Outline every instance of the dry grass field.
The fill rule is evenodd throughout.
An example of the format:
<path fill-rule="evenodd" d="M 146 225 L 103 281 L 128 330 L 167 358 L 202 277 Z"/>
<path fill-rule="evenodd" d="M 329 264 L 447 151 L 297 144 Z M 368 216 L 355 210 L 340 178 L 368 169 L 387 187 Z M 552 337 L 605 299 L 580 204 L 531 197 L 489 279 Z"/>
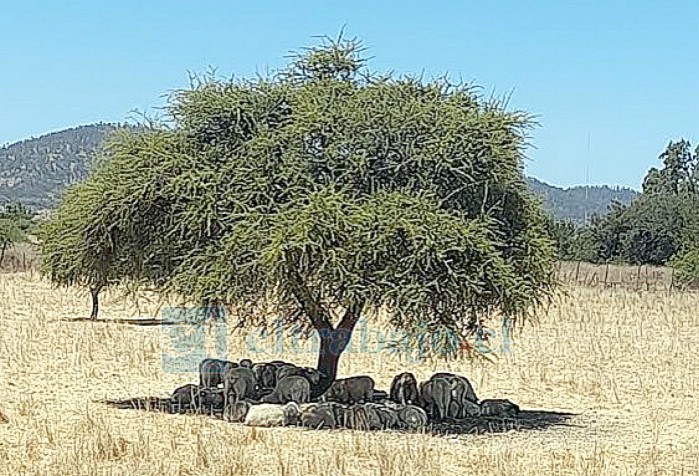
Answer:
<path fill-rule="evenodd" d="M 678 475 L 699 473 L 699 402 L 697 394 L 699 367 L 699 295 L 578 288 L 568 290 L 539 318 L 538 326 L 528 326 L 516 335 L 510 351 L 497 361 L 410 364 L 387 353 L 346 355 L 341 362 L 340 374 L 370 374 L 381 388 L 388 388 L 392 375 L 410 366 L 421 380 L 437 369 L 448 369 L 471 376 L 480 397 L 509 397 L 525 408 L 569 411 L 577 414 L 566 426 L 494 434 L 441 437 L 419 434 L 248 428 L 208 417 L 122 410 L 105 405 L 102 400 L 144 396 L 166 396 L 176 386 L 196 379 L 196 375 L 165 372 L 161 369 L 162 329 L 158 326 L 134 326 L 114 320 L 156 314 L 155 304 L 144 302 L 139 309 L 113 295 L 104 298 L 102 322 L 69 322 L 88 313 L 88 298 L 77 291 L 55 289 L 29 273 L 0 274 L 0 474 L 81 475 L 105 474 L 164 475 L 472 475 Z M 229 352 L 232 358 L 247 354 L 243 335 L 230 331 Z M 256 356 L 257 360 L 280 357 L 311 365 L 315 357 L 309 354 Z"/>

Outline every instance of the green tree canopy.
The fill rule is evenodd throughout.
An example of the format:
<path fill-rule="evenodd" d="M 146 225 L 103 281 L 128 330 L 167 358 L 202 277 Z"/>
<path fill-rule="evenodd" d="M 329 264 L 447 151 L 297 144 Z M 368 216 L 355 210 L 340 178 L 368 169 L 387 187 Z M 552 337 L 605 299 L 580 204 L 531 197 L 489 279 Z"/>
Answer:
<path fill-rule="evenodd" d="M 651 168 L 643 182 L 643 194 L 628 206 L 614 204 L 606 216 L 592 221 L 588 229 L 597 245 L 596 261 L 617 261 L 635 264 L 665 265 L 675 255 L 684 250 L 699 249 L 699 161 L 697 152 L 692 152 L 690 142 L 682 140 L 678 142 L 671 142 L 659 158 L 663 163 L 663 168 Z"/>
<path fill-rule="evenodd" d="M 3 262 L 7 249 L 14 244 L 25 240 L 28 233 L 32 229 L 34 213 L 21 203 L 11 203 L 3 207 L 0 213 L 0 264 Z"/>
<path fill-rule="evenodd" d="M 0 265 L 4 260 L 5 255 L 8 248 L 15 243 L 22 241 L 26 237 L 19 223 L 15 220 L 8 218 L 0 218 Z"/>
<path fill-rule="evenodd" d="M 680 196 L 685 195 L 695 195 L 699 193 L 699 147 L 692 151 L 690 143 L 684 139 L 677 142 L 670 142 L 666 149 L 659 158 L 663 163 L 662 169 L 651 168 L 644 180 L 643 187 L 643 192 L 650 195 L 655 194 Z"/>
<path fill-rule="evenodd" d="M 556 221 L 551 214 L 549 218 L 547 225 L 548 232 L 556 245 L 558 259 L 562 260 L 585 261 L 595 261 L 597 258 L 597 252 L 596 243 L 593 235 L 588 227 L 577 225 L 571 221 Z"/>
<path fill-rule="evenodd" d="M 92 296 L 92 306 L 91 319 L 97 319 L 99 307 L 98 296 L 101 289 L 106 286 L 124 282 L 124 275 L 118 271 L 116 245 L 118 239 L 111 231 L 108 224 L 99 222 L 98 211 L 103 204 L 107 183 L 101 180 L 89 180 L 85 183 L 71 188 L 62 197 L 61 205 L 49 220 L 40 225 L 38 236 L 41 245 L 42 259 L 42 271 L 53 283 L 63 286 L 79 285 L 89 288 Z"/>
<path fill-rule="evenodd" d="M 29 233 L 33 227 L 33 220 L 36 214 L 30 209 L 19 202 L 12 202 L 5 206 L 3 210 L 0 213 L 0 220 L 9 220 L 23 233 Z"/>
<path fill-rule="evenodd" d="M 676 280 L 682 285 L 696 288 L 699 287 L 699 248 L 695 248 L 684 251 L 674 257 L 671 263 L 676 273 Z"/>
<path fill-rule="evenodd" d="M 287 69 L 272 77 L 247 80 L 221 80 L 208 76 L 173 94 L 167 110 L 166 126 L 119 132 L 107 144 L 102 162 L 88 180 L 65 197 L 58 214 L 43 239 L 50 252 L 61 226 L 68 227 L 65 245 L 77 259 L 68 263 L 48 260 L 47 273 L 60 281 L 64 269 L 76 269 L 83 278 L 106 262 L 117 279 L 148 283 L 192 300 L 233 303 L 246 325 L 262 325 L 252 310 L 272 306 L 285 323 L 316 331 L 321 339 L 318 367 L 327 377 L 323 387 L 335 378 L 338 361 L 359 318 L 371 310 L 384 309 L 392 324 L 413 334 L 447 329 L 457 340 L 467 339 L 493 316 L 522 316 L 552 290 L 553 247 L 546 231 L 546 220 L 536 200 L 530 197 L 523 176 L 523 151 L 530 122 L 526 114 L 506 110 L 500 102 L 483 100 L 471 86 L 369 73 L 360 55 L 361 49 L 355 41 L 326 42 L 293 58 Z M 72 204 L 73 196 L 96 190 L 83 206 Z M 453 355 L 456 345 L 442 350 Z"/>

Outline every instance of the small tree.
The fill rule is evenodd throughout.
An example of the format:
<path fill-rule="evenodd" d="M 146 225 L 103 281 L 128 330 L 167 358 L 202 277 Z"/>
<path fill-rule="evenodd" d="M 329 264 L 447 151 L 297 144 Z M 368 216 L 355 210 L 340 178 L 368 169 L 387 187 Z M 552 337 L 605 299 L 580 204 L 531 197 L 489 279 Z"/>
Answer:
<path fill-rule="evenodd" d="M 32 226 L 32 221 L 34 213 L 20 203 L 10 203 L 4 207 L 0 213 L 0 265 L 4 261 L 5 255 L 8 248 L 18 242 L 24 241 Z"/>
<path fill-rule="evenodd" d="M 70 231 L 70 245 L 88 251 L 53 265 L 60 282 L 67 268 L 69 277 L 89 278 L 88 283 L 113 271 L 118 278 L 150 283 L 196 301 L 233 303 L 245 325 L 264 325 L 255 309 L 272 305 L 285 324 L 317 333 L 321 341 L 317 367 L 327 377 L 316 391 L 321 392 L 336 378 L 338 362 L 360 317 L 370 310 L 384 310 L 391 323 L 417 337 L 423 332 L 447 331 L 453 338 L 439 349 L 445 355 L 455 356 L 462 341 L 479 332 L 488 318 L 504 315 L 519 317 L 552 291 L 553 246 L 545 231 L 545 217 L 527 189 L 522 171 L 528 116 L 505 110 L 501 103 L 484 101 L 469 86 L 369 74 L 359 56 L 360 48 L 355 41 L 339 41 L 308 49 L 277 76 L 247 81 L 222 81 L 208 77 L 173 95 L 168 111 L 171 127 L 122 132 L 106 145 L 106 158 L 89 182 L 104 188 L 95 205 L 83 208 Z M 79 210 L 66 201 L 60 208 Z"/>
<path fill-rule="evenodd" d="M 0 218 L 0 266 L 4 260 L 7 249 L 14 244 L 25 239 L 25 236 L 17 221 L 10 218 Z"/>
<path fill-rule="evenodd" d="M 99 293 L 106 286 L 119 280 L 116 272 L 114 242 L 107 229 L 100 233 L 95 231 L 93 220 L 102 202 L 104 190 L 97 181 L 89 180 L 87 182 L 69 189 L 64 195 L 58 209 L 51 219 L 41 225 L 38 233 L 42 257 L 42 272 L 50 278 L 53 283 L 64 286 L 80 285 L 89 288 L 91 299 L 91 320 L 97 319 L 99 310 Z"/>
<path fill-rule="evenodd" d="M 645 178 L 643 184 L 643 194 L 683 195 L 688 194 L 694 195 L 699 194 L 699 147 L 692 150 L 690 142 L 683 140 L 676 142 L 670 142 L 666 149 L 658 158 L 664 163 L 662 169 L 651 168 Z"/>
<path fill-rule="evenodd" d="M 0 219 L 4 219 L 11 220 L 21 232 L 25 234 L 30 233 L 34 225 L 33 221 L 35 214 L 33 211 L 22 204 L 23 203 L 16 202 L 6 205 L 0 214 Z"/>
<path fill-rule="evenodd" d="M 694 287 L 699 287 L 699 250 L 691 250 L 679 254 L 672 259 L 671 264 L 675 271 L 677 281 L 683 285 Z"/>
<path fill-rule="evenodd" d="M 547 228 L 551 237 L 556 245 L 558 259 L 562 260 L 585 261 L 596 261 L 598 252 L 594 239 L 588 227 L 578 226 L 572 222 L 568 221 L 557 221 L 550 215 L 547 225 Z"/>

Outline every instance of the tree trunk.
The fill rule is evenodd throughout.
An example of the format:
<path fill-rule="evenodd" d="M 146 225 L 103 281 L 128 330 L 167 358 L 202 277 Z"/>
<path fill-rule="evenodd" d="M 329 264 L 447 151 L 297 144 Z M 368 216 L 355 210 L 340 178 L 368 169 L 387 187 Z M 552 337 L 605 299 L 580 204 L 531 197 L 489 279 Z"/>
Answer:
<path fill-rule="evenodd" d="M 340 357 L 347 347 L 351 339 L 353 331 L 360 317 L 364 304 L 364 300 L 358 300 L 350 305 L 336 329 L 331 327 L 318 330 L 320 338 L 320 347 L 317 368 L 325 377 L 321 379 L 319 384 L 312 393 L 312 397 L 317 397 L 323 394 L 332 384 L 337 376 L 337 371 Z"/>
<path fill-rule="evenodd" d="M 332 315 L 305 284 L 303 279 L 294 264 L 296 260 L 291 256 L 286 256 L 287 282 L 301 309 L 317 332 L 320 338 L 320 347 L 317 368 L 323 375 L 318 385 L 312 389 L 312 397 L 315 398 L 323 394 L 335 380 L 340 357 L 346 348 L 363 309 L 365 302 L 363 298 L 357 297 L 350 302 L 339 324 L 335 327 L 331 323 Z"/>
<path fill-rule="evenodd" d="M 336 378 L 339 361 L 341 355 L 346 348 L 352 335 L 352 331 L 338 330 L 331 330 L 328 332 L 320 332 L 320 348 L 317 369 L 324 374 L 326 378 L 326 382 L 321 382 L 319 392 L 323 394 Z"/>
<path fill-rule="evenodd" d="M 8 246 L 7 243 L 3 243 L 2 247 L 0 251 L 0 266 L 1 266 L 4 259 L 7 247 Z"/>
<path fill-rule="evenodd" d="M 95 286 L 90 288 L 90 290 L 92 301 L 92 308 L 90 316 L 90 320 L 96 320 L 98 315 L 99 309 L 99 293 L 102 287 L 100 286 Z"/>

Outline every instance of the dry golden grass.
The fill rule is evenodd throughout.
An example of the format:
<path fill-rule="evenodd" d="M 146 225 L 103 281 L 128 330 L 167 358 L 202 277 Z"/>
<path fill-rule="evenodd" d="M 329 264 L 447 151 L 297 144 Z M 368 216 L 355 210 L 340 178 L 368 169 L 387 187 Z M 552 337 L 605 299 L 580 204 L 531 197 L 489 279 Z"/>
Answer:
<path fill-rule="evenodd" d="M 524 407 L 578 412 L 570 427 L 453 438 L 398 433 L 322 432 L 299 429 L 253 429 L 203 417 L 120 410 L 104 405 L 100 400 L 150 395 L 165 396 L 176 386 L 196 379 L 195 375 L 166 373 L 160 369 L 161 329 L 108 322 L 65 322 L 66 318 L 82 317 L 88 314 L 88 300 L 78 292 L 54 289 L 27 273 L 0 275 L 0 416 L 0 474 L 83 475 L 101 474 L 176 475 L 346 475 L 530 475 L 567 474 L 618 475 L 656 474 L 667 475 L 694 474 L 699 470 L 699 405 L 697 400 L 699 324 L 698 295 L 574 289 L 560 299 L 541 317 L 538 327 L 526 327 L 516 338 L 512 350 L 495 364 L 483 362 L 456 362 L 446 366 L 424 363 L 412 368 L 421 379 L 440 367 L 471 376 L 481 397 L 509 397 Z M 376 379 L 379 387 L 388 388 L 392 374 L 409 366 L 393 355 L 346 355 L 341 364 L 341 374 L 367 373 Z M 102 306 L 105 320 L 155 314 L 155 306 L 146 303 L 140 311 L 111 295 Z M 230 334 L 229 351 L 234 357 L 246 354 L 242 336 Z M 314 355 L 286 356 L 287 360 L 313 364 Z"/>

